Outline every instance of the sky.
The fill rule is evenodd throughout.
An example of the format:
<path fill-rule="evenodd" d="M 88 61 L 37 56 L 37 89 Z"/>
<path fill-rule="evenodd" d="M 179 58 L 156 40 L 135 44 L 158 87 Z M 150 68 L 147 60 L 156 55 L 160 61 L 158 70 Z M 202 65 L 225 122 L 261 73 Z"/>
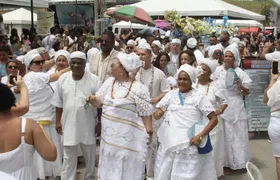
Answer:
<path fill-rule="evenodd" d="M 279 4 L 280 4 L 280 0 L 273 0 L 276 2 Z"/>

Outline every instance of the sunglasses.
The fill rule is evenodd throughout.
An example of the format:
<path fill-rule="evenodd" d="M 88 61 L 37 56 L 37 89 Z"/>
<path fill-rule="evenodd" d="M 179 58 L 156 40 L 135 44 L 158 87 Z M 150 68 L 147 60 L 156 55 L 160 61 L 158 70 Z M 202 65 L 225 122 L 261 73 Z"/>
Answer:
<path fill-rule="evenodd" d="M 45 60 L 40 60 L 42 61 L 34 61 L 31 63 L 38 65 L 43 65 L 45 62 Z"/>
<path fill-rule="evenodd" d="M 11 69 L 18 69 L 18 66 L 9 66 L 6 68 Z"/>

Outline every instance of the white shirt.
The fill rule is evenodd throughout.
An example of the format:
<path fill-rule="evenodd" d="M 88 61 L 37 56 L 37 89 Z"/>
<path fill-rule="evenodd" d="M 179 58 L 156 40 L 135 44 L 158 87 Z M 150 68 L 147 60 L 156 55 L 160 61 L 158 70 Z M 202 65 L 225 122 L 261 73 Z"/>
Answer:
<path fill-rule="evenodd" d="M 57 83 L 57 88 L 55 92 L 52 100 L 52 104 L 56 107 L 63 108 L 62 118 L 61 119 L 63 134 L 63 146 L 72 146 L 76 145 L 80 143 L 87 144 L 95 144 L 95 131 L 96 119 L 97 113 L 96 108 L 91 107 L 85 108 L 86 100 L 87 96 L 93 95 L 97 92 L 101 85 L 101 83 L 97 76 L 86 71 L 82 79 L 77 81 L 73 80 L 72 72 L 64 73 L 59 79 Z"/>
<path fill-rule="evenodd" d="M 103 61 L 102 56 L 102 51 L 97 51 L 92 54 L 92 58 L 90 60 L 89 58 L 90 68 L 90 72 L 94 74 L 100 79 L 102 83 L 111 76 L 111 70 L 110 66 L 111 64 L 111 60 L 117 57 L 119 57 L 118 56 L 120 52 L 119 52 L 114 49 L 112 49 L 109 56 L 107 56 Z"/>

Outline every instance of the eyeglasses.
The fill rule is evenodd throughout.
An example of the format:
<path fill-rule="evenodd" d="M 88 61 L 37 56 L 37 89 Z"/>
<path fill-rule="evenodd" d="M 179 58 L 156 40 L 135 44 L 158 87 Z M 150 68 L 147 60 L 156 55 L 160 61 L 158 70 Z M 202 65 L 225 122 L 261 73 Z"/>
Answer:
<path fill-rule="evenodd" d="M 9 66 L 6 68 L 11 69 L 18 69 L 18 67 L 16 66 Z"/>
<path fill-rule="evenodd" d="M 33 61 L 31 62 L 37 65 L 43 65 L 45 62 L 45 60 L 40 60 L 42 61 Z"/>

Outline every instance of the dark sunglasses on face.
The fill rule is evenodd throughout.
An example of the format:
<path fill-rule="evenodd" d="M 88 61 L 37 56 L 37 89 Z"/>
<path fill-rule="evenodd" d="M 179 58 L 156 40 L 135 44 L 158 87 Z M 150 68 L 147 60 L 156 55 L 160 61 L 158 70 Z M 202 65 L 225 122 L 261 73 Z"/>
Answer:
<path fill-rule="evenodd" d="M 18 69 L 18 67 L 16 66 L 8 66 L 8 69 Z"/>
<path fill-rule="evenodd" d="M 42 61 L 33 61 L 32 63 L 36 64 L 37 65 L 43 65 L 45 62 L 45 60 L 40 60 Z"/>

